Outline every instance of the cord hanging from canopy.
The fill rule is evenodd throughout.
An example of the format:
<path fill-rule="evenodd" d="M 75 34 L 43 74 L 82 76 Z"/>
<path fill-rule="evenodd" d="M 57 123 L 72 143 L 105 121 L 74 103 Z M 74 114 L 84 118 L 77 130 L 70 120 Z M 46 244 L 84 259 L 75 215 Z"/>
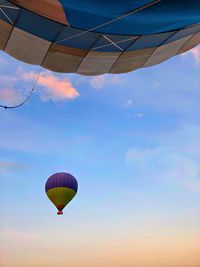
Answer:
<path fill-rule="evenodd" d="M 41 73 L 42 70 L 40 70 L 37 75 L 37 77 L 29 94 L 25 99 L 24 101 L 19 104 L 11 106 L 7 105 L 1 105 L 0 103 L 0 108 L 9 109 L 13 109 L 18 108 L 22 106 L 29 100 L 36 88 L 38 80 L 39 80 Z"/>

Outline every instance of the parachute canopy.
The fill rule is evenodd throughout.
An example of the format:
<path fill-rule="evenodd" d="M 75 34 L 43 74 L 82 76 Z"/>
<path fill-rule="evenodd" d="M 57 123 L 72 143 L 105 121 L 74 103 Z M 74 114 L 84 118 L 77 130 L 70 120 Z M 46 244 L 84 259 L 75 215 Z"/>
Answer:
<path fill-rule="evenodd" d="M 48 197 L 58 210 L 58 215 L 63 214 L 62 210 L 63 210 L 66 205 L 73 199 L 76 194 L 78 189 L 78 185 L 77 181 L 74 176 L 68 173 L 56 173 L 49 177 L 46 183 L 45 188 L 46 193 Z"/>
<path fill-rule="evenodd" d="M 32 64 L 40 65 L 45 68 L 58 72 L 71 73 L 76 73 L 86 75 L 95 75 L 107 73 L 122 73 L 131 71 L 138 68 L 151 66 L 159 63 L 175 55 L 185 52 L 200 43 L 200 0 L 194 0 L 122 0 L 27 0 L 0 0 L 0 49 L 14 57 L 25 62 Z"/>

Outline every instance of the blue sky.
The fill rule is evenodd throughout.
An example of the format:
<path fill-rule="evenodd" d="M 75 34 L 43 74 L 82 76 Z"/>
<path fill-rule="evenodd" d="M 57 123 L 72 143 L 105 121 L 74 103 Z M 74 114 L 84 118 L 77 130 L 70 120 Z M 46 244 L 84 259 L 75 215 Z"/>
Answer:
<path fill-rule="evenodd" d="M 0 206 L 2 219 L 0 225 L 2 253 L 2 267 L 19 266 L 66 266 L 66 260 L 72 267 L 97 266 L 120 266 L 154 267 L 159 266 L 180 267 L 197 267 L 200 260 L 199 255 L 200 248 L 198 243 L 200 212 L 200 155 L 199 151 L 200 121 L 200 85 L 200 48 L 196 47 L 193 51 L 173 58 L 157 66 L 121 75 L 107 75 L 95 77 L 87 77 L 71 74 L 58 74 L 46 71 L 42 72 L 41 79 L 33 96 L 25 106 L 15 110 L 0 110 L 0 179 L 1 187 Z M 21 101 L 29 91 L 39 67 L 27 65 L 16 60 L 1 52 L 0 57 L 0 94 L 1 104 L 15 104 Z M 62 217 L 57 217 L 55 209 L 44 194 L 44 185 L 49 175 L 60 171 L 66 171 L 72 173 L 78 179 L 79 189 L 77 196 L 66 208 Z"/>

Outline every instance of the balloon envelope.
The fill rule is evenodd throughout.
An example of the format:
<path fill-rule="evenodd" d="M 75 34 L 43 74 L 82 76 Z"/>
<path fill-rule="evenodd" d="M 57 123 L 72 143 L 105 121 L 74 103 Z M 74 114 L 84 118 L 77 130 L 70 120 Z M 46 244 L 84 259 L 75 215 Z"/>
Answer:
<path fill-rule="evenodd" d="M 138 68 L 151 66 L 159 63 L 175 55 L 185 52 L 200 43 L 200 0 L 134 0 L 60 0 L 0 0 L 0 48 L 12 56 L 18 59 L 31 64 L 41 65 L 45 68 L 58 72 L 68 72 L 77 73 L 85 75 L 96 75 L 106 73 L 119 73 L 128 72 Z"/>
<path fill-rule="evenodd" d="M 75 177 L 68 173 L 56 173 L 49 177 L 46 183 L 45 188 L 46 193 L 48 197 L 58 210 L 58 214 L 62 214 L 62 211 L 67 204 L 73 199 L 76 194 L 78 189 L 78 185 L 77 181 Z"/>

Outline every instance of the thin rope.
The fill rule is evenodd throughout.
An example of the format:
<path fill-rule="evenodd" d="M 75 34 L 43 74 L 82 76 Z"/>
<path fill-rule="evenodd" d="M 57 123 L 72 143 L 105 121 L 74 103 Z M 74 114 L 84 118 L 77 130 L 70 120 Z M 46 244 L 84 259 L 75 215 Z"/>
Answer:
<path fill-rule="evenodd" d="M 11 6 L 3 5 L 0 4 L 0 7 L 3 8 L 13 9 L 18 10 L 19 8 L 15 6 Z"/>
<path fill-rule="evenodd" d="M 4 10 L 0 7 L 0 10 L 8 20 L 13 26 L 13 23 L 9 16 L 6 14 Z"/>
<path fill-rule="evenodd" d="M 115 42 L 115 44 L 118 44 L 133 40 L 138 38 L 138 36 L 134 36 L 134 37 L 129 38 Z M 114 45 L 110 43 L 110 44 L 103 45 L 92 48 L 91 51 L 92 51 L 102 48 Z"/>
<path fill-rule="evenodd" d="M 133 10 L 123 15 L 111 20 L 99 25 L 94 27 L 90 29 L 74 35 L 57 41 L 54 43 L 60 43 L 64 41 L 72 39 L 78 37 L 87 33 L 95 30 L 106 25 L 110 24 L 114 22 L 122 19 L 130 15 L 142 10 L 151 6 L 157 3 L 163 1 L 161 0 L 156 0 L 139 8 Z"/>
<path fill-rule="evenodd" d="M 17 105 L 11 106 L 4 105 L 0 105 L 0 108 L 9 109 L 14 109 L 22 106 L 29 100 L 36 88 L 37 83 L 40 77 L 41 73 L 42 70 L 40 70 L 35 81 L 31 90 L 29 94 L 23 102 Z"/>
<path fill-rule="evenodd" d="M 103 37 L 113 45 L 118 48 L 122 53 L 123 51 L 124 50 L 109 38 L 107 36 L 103 35 Z"/>
<path fill-rule="evenodd" d="M 0 10 L 7 19 L 12 25 L 14 24 L 10 17 L 9 17 L 3 9 L 4 8 L 12 9 L 17 10 L 20 8 L 12 6 L 0 5 Z"/>

